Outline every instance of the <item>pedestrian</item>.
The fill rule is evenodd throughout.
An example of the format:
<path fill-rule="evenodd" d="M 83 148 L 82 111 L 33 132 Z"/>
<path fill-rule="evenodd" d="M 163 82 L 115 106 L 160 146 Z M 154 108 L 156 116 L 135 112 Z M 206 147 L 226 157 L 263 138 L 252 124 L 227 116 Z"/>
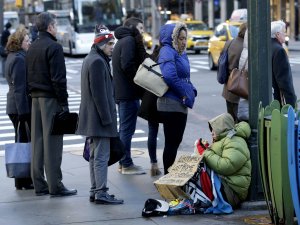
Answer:
<path fill-rule="evenodd" d="M 248 122 L 249 120 L 249 103 L 248 99 L 245 99 L 241 97 L 239 101 L 238 106 L 237 118 L 239 122 L 242 121 Z M 244 37 L 243 45 L 243 49 L 239 60 L 239 70 L 242 70 L 245 65 L 245 67 L 244 69 L 248 71 L 248 30 L 246 30 Z M 248 74 L 249 76 L 249 73 Z"/>
<path fill-rule="evenodd" d="M 285 41 L 286 25 L 283 21 L 272 21 L 271 24 L 271 36 L 272 58 L 272 79 L 273 95 L 274 99 L 278 100 L 282 106 L 286 104 L 290 104 L 291 106 L 295 107 L 297 99 L 294 88 L 292 74 L 290 65 L 288 57 L 286 52 L 282 45 Z"/>
<path fill-rule="evenodd" d="M 115 46 L 112 56 L 113 75 L 115 90 L 115 99 L 118 106 L 119 120 L 119 128 L 120 138 L 124 145 L 125 151 L 125 156 L 119 162 L 119 171 L 122 174 L 145 174 L 143 168 L 134 164 L 131 155 L 131 142 L 136 128 L 137 116 L 143 89 L 136 85 L 133 80 L 137 70 L 142 61 L 137 56 L 137 48 L 135 40 L 135 36 L 142 34 L 144 29 L 142 20 L 136 17 L 132 17 L 125 20 L 124 25 L 116 29 L 114 34 L 118 41 Z"/>
<path fill-rule="evenodd" d="M 239 60 L 243 49 L 244 36 L 247 28 L 247 23 L 244 23 L 240 25 L 238 36 L 232 40 L 227 41 L 224 47 L 224 49 L 228 49 L 228 77 L 234 68 L 238 68 L 239 64 Z M 238 105 L 240 98 L 240 97 L 228 91 L 227 87 L 227 83 L 225 83 L 223 87 L 223 90 L 222 95 L 226 101 L 227 112 L 233 117 L 235 122 L 239 121 L 238 120 L 237 116 L 238 110 Z"/>
<path fill-rule="evenodd" d="M 220 175 L 224 196 L 227 201 L 233 208 L 237 208 L 241 202 L 245 200 L 248 194 L 248 189 L 250 185 L 251 177 L 251 165 L 250 152 L 248 148 L 247 140 L 252 132 L 248 123 L 243 121 L 236 124 L 235 123 L 232 117 L 229 113 L 224 113 L 212 119 L 208 122 L 212 137 L 212 143 L 204 152 L 204 160 L 209 168 L 210 168 Z"/>
<path fill-rule="evenodd" d="M 161 27 L 160 34 L 160 42 L 162 46 L 159 52 L 159 57 L 158 62 L 161 63 L 160 67 L 164 80 L 169 87 L 168 91 L 163 96 L 158 98 L 157 103 L 157 107 L 163 124 L 165 139 L 163 154 L 164 175 L 168 173 L 168 168 L 174 163 L 180 143 L 181 143 L 186 125 L 187 119 L 188 109 L 193 107 L 197 91 L 190 80 L 190 64 L 186 53 L 187 35 L 187 28 L 185 24 L 180 22 L 172 24 L 167 24 Z"/>
<path fill-rule="evenodd" d="M 6 47 L 6 45 L 8 41 L 8 39 L 11 33 L 10 30 L 12 26 L 13 25 L 9 22 L 8 21 L 5 25 L 5 28 L 3 32 L 2 31 L 1 40 L 1 45 L 4 47 Z"/>
<path fill-rule="evenodd" d="M 89 161 L 91 185 L 90 194 L 90 201 L 99 204 L 122 204 L 124 200 L 119 200 L 114 197 L 114 195 L 108 195 L 107 179 L 108 167 L 108 163 L 110 155 L 110 138 L 118 136 L 117 127 L 117 116 L 113 90 L 111 70 L 109 62 L 114 48 L 114 36 L 105 25 L 96 25 L 94 43 L 92 46 L 91 50 L 84 60 L 81 72 L 81 101 L 79 113 L 79 118 L 77 134 L 83 135 L 91 137 L 90 142 L 90 157 Z"/>
<path fill-rule="evenodd" d="M 157 96 L 150 92 L 145 89 L 143 94 L 141 104 L 138 112 L 138 116 L 148 121 L 148 138 L 147 143 L 148 151 L 150 159 L 151 166 L 150 173 L 151 176 L 156 176 L 161 174 L 158 164 L 157 157 L 157 137 L 159 128 L 159 124 L 161 121 L 159 116 L 159 112 L 157 110 Z M 138 48 L 138 58 L 143 60 L 149 56 L 153 61 L 157 62 L 158 60 L 159 52 L 161 47 L 160 45 L 156 45 L 151 55 L 147 54 L 146 50 L 145 50 L 143 42 L 142 35 L 138 36 L 137 34 L 136 41 Z"/>
<path fill-rule="evenodd" d="M 56 41 L 57 25 L 56 16 L 48 12 L 41 12 L 36 19 L 36 25 L 39 32 L 38 38 L 31 44 L 26 57 L 26 62 L 28 77 L 28 86 L 32 99 L 32 131 L 31 135 L 32 145 L 32 155 L 31 172 L 36 195 L 44 195 L 49 194 L 54 197 L 73 195 L 78 192 L 74 189 L 67 189 L 62 182 L 62 174 L 61 167 L 63 148 L 63 135 L 51 135 L 51 126 L 54 113 L 61 112 L 60 115 L 62 117 L 69 112 L 66 73 L 65 61 L 62 46 Z M 46 182 L 44 175 L 44 167 L 47 180 Z"/>
<path fill-rule="evenodd" d="M 5 67 L 5 75 L 9 88 L 7 95 L 6 113 L 9 117 L 13 124 L 15 132 L 15 142 L 19 142 L 24 143 L 30 142 L 31 114 L 31 99 L 28 92 L 27 85 L 27 80 L 25 60 L 25 56 L 30 44 L 28 33 L 24 26 L 20 26 L 15 33 L 9 36 L 8 41 L 6 47 L 8 54 Z M 17 190 L 28 189 L 33 189 L 33 186 L 31 176 L 26 178 L 15 178 L 15 186 Z"/>

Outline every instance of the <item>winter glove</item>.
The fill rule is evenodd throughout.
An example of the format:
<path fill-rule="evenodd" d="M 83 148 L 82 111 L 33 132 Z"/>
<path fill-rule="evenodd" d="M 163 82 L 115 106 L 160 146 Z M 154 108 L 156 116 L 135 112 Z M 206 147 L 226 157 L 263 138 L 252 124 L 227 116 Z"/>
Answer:
<path fill-rule="evenodd" d="M 68 106 L 62 106 L 62 111 L 59 113 L 58 118 L 62 120 L 65 120 L 66 119 L 68 114 L 69 114 L 69 110 Z"/>
<path fill-rule="evenodd" d="M 202 155 L 204 152 L 209 146 L 209 144 L 207 140 L 203 140 L 201 137 L 197 142 L 196 146 L 199 154 Z"/>

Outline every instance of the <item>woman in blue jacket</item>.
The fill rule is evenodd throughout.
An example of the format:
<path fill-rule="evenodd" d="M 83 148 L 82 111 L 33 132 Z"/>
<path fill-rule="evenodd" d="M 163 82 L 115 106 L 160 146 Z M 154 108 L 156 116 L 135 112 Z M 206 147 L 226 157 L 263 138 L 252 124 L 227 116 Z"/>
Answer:
<path fill-rule="evenodd" d="M 179 22 L 174 24 L 167 24 L 162 27 L 160 33 L 160 41 L 162 48 L 160 49 L 158 62 L 161 63 L 160 68 L 165 81 L 169 87 L 169 88 L 163 97 L 158 98 L 157 103 L 157 108 L 162 119 L 164 129 L 165 143 L 163 155 L 164 173 L 168 173 L 168 168 L 174 163 L 177 153 L 178 148 L 182 140 L 187 120 L 188 108 L 192 109 L 197 92 L 190 80 L 190 67 L 188 58 L 186 53 L 187 33 L 187 26 L 183 23 Z"/>

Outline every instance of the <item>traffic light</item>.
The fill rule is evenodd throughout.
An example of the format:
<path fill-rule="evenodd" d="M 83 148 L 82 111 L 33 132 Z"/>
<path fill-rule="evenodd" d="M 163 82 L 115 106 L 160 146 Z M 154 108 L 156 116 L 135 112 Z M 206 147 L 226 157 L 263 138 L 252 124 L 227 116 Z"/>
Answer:
<path fill-rule="evenodd" d="M 15 6 L 21 8 L 23 4 L 23 0 L 15 0 Z"/>

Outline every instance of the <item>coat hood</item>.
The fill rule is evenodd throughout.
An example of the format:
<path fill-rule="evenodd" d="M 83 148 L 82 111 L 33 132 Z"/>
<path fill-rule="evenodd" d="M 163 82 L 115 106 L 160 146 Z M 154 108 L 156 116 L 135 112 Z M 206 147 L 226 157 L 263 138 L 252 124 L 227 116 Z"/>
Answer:
<path fill-rule="evenodd" d="M 214 130 L 216 134 L 216 141 L 221 139 L 225 137 L 226 136 L 230 137 L 230 138 L 235 135 L 241 137 L 245 139 L 249 138 L 251 131 L 249 124 L 245 122 L 241 122 L 235 125 L 234 121 L 232 117 L 229 113 L 224 113 L 212 119 L 208 122 L 209 124 L 210 130 Z"/>
<path fill-rule="evenodd" d="M 119 27 L 115 30 L 114 35 L 117 39 L 119 39 L 129 36 L 133 36 L 133 29 L 132 29 L 128 27 Z"/>
<path fill-rule="evenodd" d="M 185 23 L 178 22 L 176 23 L 170 24 L 166 24 L 161 27 L 160 34 L 160 43 L 164 46 L 169 45 L 167 46 L 173 47 L 176 51 L 180 53 L 179 51 L 177 38 L 179 34 L 179 32 L 182 28 L 186 30 L 187 32 L 187 27 Z"/>

